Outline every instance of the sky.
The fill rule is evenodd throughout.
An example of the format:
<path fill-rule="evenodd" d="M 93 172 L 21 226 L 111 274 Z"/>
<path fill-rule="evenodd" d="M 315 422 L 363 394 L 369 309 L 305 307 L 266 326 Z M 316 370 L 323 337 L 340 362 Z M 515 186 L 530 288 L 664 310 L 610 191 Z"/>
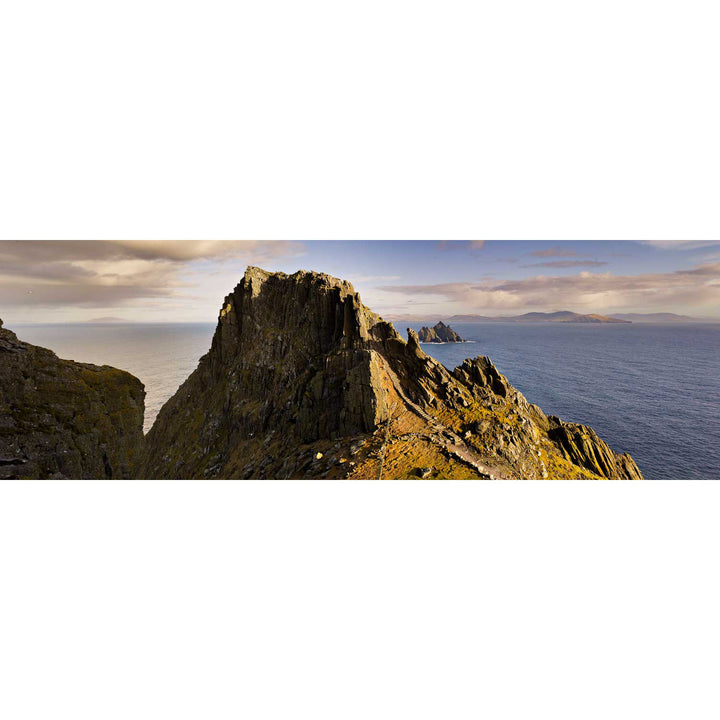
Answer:
<path fill-rule="evenodd" d="M 223 299 L 241 279 L 247 264 L 289 273 L 302 269 L 324 272 L 351 281 L 367 306 L 386 317 L 448 317 L 454 314 L 513 315 L 534 311 L 569 310 L 582 313 L 670 312 L 720 320 L 720 242 L 673 241 L 166 241 L 0 241 L 0 317 L 8 327 L 15 323 L 47 323 L 108 321 L 145 322 L 215 322 Z"/>

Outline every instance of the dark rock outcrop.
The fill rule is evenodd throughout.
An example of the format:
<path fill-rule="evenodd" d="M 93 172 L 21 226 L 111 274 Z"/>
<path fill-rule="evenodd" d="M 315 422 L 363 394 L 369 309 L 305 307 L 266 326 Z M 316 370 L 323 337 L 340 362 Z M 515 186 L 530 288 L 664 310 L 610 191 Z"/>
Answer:
<path fill-rule="evenodd" d="M 138 379 L 126 372 L 107 366 L 98 366 L 59 359 L 52 351 L 20 341 L 14 333 L 3 328 L 0 320 L 0 479 L 19 478 L 132 478 L 143 441 L 144 387 Z"/>
<path fill-rule="evenodd" d="M 409 329 L 407 342 L 386 322 L 364 306 L 350 284 L 327 275 L 302 271 L 289 275 L 249 267 L 234 291 L 224 299 L 212 345 L 193 373 L 165 405 L 147 436 L 140 471 L 142 477 L 212 478 L 331 477 L 620 478 L 640 477 L 630 457 L 615 454 L 590 429 L 550 419 L 515 390 L 485 356 L 468 360 L 451 372 L 421 351 L 418 335 Z"/>
<path fill-rule="evenodd" d="M 419 341 L 425 343 L 437 343 L 460 342 L 465 342 L 453 329 L 446 325 L 441 320 L 432 328 L 422 327 L 419 333 Z"/>

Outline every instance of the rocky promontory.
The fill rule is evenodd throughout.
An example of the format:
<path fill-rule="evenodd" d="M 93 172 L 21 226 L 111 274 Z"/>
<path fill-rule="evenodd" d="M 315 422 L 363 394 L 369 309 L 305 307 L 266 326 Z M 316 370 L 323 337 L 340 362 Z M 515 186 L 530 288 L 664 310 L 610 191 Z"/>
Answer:
<path fill-rule="evenodd" d="M 465 342 L 453 329 L 446 325 L 440 320 L 432 329 L 425 326 L 420 329 L 418 337 L 421 343 L 446 343 Z"/>
<path fill-rule="evenodd" d="M 59 359 L 52 351 L 23 342 L 0 324 L 0 478 L 496 478 L 639 479 L 642 475 L 630 456 L 613 451 L 591 428 L 547 416 L 518 392 L 485 356 L 467 360 L 451 371 L 422 351 L 417 333 L 409 329 L 406 341 L 387 322 L 364 306 L 350 283 L 319 273 L 302 271 L 289 275 L 249 267 L 238 285 L 223 301 L 211 346 L 194 371 L 162 409 L 148 435 L 143 438 L 144 387 L 139 380 L 123 370 Z"/>
<path fill-rule="evenodd" d="M 25 478 L 130 478 L 136 475 L 136 462 L 143 444 L 144 387 L 138 379 L 126 372 L 107 366 L 99 366 L 60 359 L 52 351 L 20 341 L 14 332 L 4 329 L 0 320 L 0 479 Z"/>
<path fill-rule="evenodd" d="M 223 302 L 211 347 L 196 369 L 163 408 L 146 438 L 139 475 L 152 478 L 584 478 L 641 478 L 640 472 L 630 456 L 612 451 L 591 429 L 549 417 L 514 389 L 486 356 L 467 360 L 452 372 L 423 352 L 413 329 L 404 340 L 390 324 L 364 306 L 351 284 L 324 274 L 302 271 L 289 275 L 249 267 L 241 281 Z"/>

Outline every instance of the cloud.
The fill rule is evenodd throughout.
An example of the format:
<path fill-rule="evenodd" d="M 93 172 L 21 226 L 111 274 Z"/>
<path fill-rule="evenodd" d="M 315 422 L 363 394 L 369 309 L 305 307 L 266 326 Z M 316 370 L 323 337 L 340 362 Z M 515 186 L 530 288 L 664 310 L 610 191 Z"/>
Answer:
<path fill-rule="evenodd" d="M 619 312 L 624 309 L 639 310 L 694 308 L 716 315 L 720 302 L 720 262 L 704 264 L 690 270 L 632 275 L 616 275 L 584 271 L 572 276 L 536 276 L 519 280 L 451 283 L 423 286 L 384 286 L 381 290 L 415 296 L 432 295 L 460 305 L 468 310 L 534 308 L 558 308 L 590 311 L 611 310 Z"/>
<path fill-rule="evenodd" d="M 538 263 L 520 266 L 525 268 L 534 267 L 567 268 L 578 267 L 597 267 L 607 265 L 607 262 L 590 260 L 567 260 L 563 261 L 553 261 Z"/>
<path fill-rule="evenodd" d="M 420 296 L 427 295 L 461 304 L 468 307 L 503 308 L 516 307 L 522 305 L 522 299 L 514 296 L 501 288 L 490 284 L 468 283 L 447 283 L 427 286 L 420 285 L 408 286 L 385 286 L 377 289 L 405 294 L 411 296 Z M 411 302 L 418 302 L 414 298 Z"/>
<path fill-rule="evenodd" d="M 135 259 L 151 261 L 166 261 L 182 263 L 194 260 L 246 255 L 268 259 L 295 253 L 302 247 L 301 243 L 282 241 L 203 241 L 177 240 L 150 241 L 138 240 L 114 241 L 92 240 L 88 241 L 0 241 L 0 259 L 3 263 L 0 272 L 4 272 L 4 263 L 15 260 L 27 264 L 34 262 L 72 262 L 80 260 L 104 260 Z"/>
<path fill-rule="evenodd" d="M 71 281 L 82 281 L 93 277 L 97 274 L 79 265 L 63 261 L 49 262 L 15 263 L 9 262 L 0 252 L 0 277 L 8 278 L 12 277 L 29 279 L 34 278 L 46 280 Z"/>
<path fill-rule="evenodd" d="M 720 241 L 703 241 L 681 240 L 644 240 L 636 242 L 642 245 L 650 246 L 657 249 L 674 251 L 681 250 L 691 250 L 710 247 L 720 248 Z"/>
<path fill-rule="evenodd" d="M 119 251 L 137 258 L 153 260 L 166 260 L 176 262 L 183 262 L 200 259 L 214 259 L 222 257 L 237 257 L 246 256 L 251 257 L 253 262 L 263 263 L 278 257 L 299 255 L 303 247 L 301 243 L 290 241 L 221 241 L 117 241 Z"/>
<path fill-rule="evenodd" d="M 451 250 L 458 250 L 469 247 L 471 250 L 476 251 L 481 250 L 484 248 L 486 241 L 484 240 L 462 241 L 454 240 L 442 240 L 435 243 L 435 249 L 446 251 Z"/>
<path fill-rule="evenodd" d="M 529 254 L 536 257 L 574 257 L 577 253 L 573 250 L 560 247 L 554 247 L 549 249 L 533 251 Z"/>
<path fill-rule="evenodd" d="M 221 261 L 226 267 L 229 260 L 244 264 L 266 264 L 278 258 L 302 254 L 304 248 L 301 243 L 277 241 L 0 241 L 0 306 L 44 307 L 66 305 L 85 307 L 110 307 L 129 304 L 144 298 L 169 298 L 179 296 L 183 289 L 193 285 L 194 265 L 209 261 Z"/>
<path fill-rule="evenodd" d="M 32 291 L 28 292 L 23 287 L 1 283 L 0 288 L 0 307 L 41 307 L 70 305 L 76 307 L 104 308 L 128 304 L 129 301 L 142 298 L 167 297 L 171 295 L 166 288 L 138 285 L 84 285 L 56 284 L 34 285 Z"/>

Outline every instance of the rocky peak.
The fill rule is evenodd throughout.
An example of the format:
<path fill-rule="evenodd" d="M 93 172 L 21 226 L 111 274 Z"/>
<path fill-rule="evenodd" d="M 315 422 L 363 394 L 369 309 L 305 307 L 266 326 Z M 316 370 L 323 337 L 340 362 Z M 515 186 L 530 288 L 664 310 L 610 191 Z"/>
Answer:
<path fill-rule="evenodd" d="M 453 329 L 446 325 L 441 320 L 432 328 L 422 327 L 419 336 L 420 342 L 433 343 L 458 342 L 465 342 Z"/>
<path fill-rule="evenodd" d="M 218 320 L 218 330 L 213 341 L 213 349 L 219 356 L 227 358 L 241 346 L 247 349 L 260 343 L 263 347 L 254 347 L 252 352 L 259 351 L 264 363 L 271 362 L 273 357 L 279 360 L 299 359 L 293 354 L 287 355 L 288 345 L 281 339 L 295 335 L 303 341 L 302 355 L 313 356 L 322 355 L 341 348 L 362 347 L 370 340 L 368 329 L 378 323 L 379 318 L 363 306 L 350 283 L 333 278 L 329 275 L 300 271 L 290 276 L 283 273 L 271 273 L 255 267 L 249 267 L 241 281 L 225 299 Z"/>
<path fill-rule="evenodd" d="M 389 323 L 364 306 L 351 284 L 322 273 L 300 271 L 290 275 L 249 267 L 237 287 L 223 300 L 210 350 L 200 361 L 199 366 L 163 408 L 147 437 L 141 475 L 147 477 L 549 477 L 621 477 L 619 464 L 587 465 L 579 442 L 571 453 L 546 416 L 513 388 L 486 357 L 467 360 L 452 373 L 421 350 L 418 334 L 409 329 L 407 343 Z M 588 435 L 587 447 L 593 446 L 595 439 Z"/>

